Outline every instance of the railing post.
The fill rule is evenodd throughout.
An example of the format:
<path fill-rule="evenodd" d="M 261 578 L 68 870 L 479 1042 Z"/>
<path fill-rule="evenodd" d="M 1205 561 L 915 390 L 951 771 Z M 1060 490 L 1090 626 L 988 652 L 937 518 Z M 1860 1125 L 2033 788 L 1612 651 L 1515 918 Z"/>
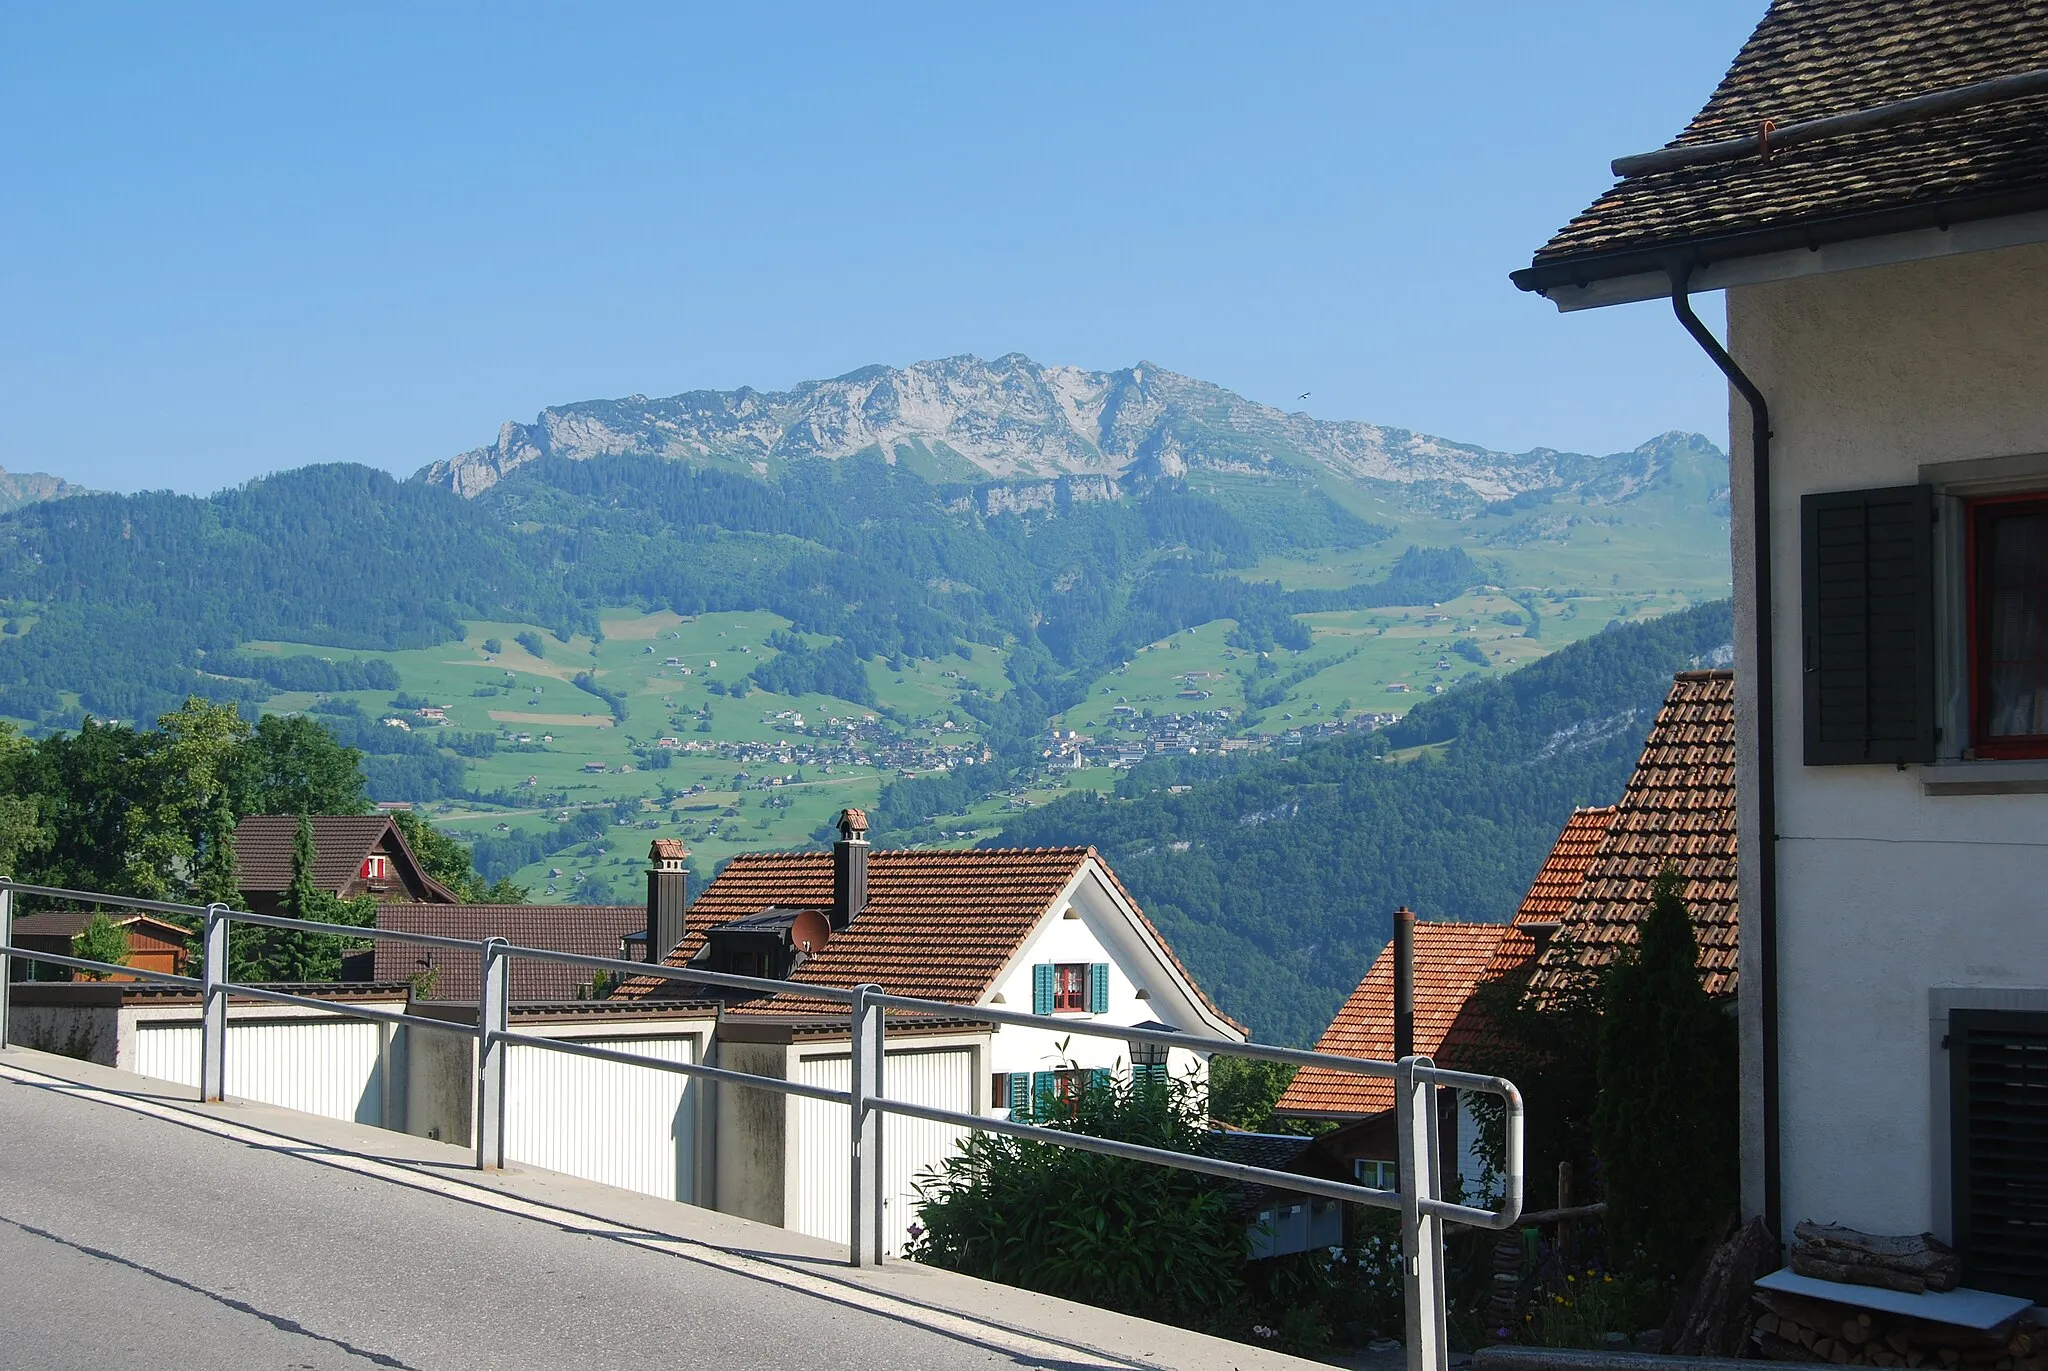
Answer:
<path fill-rule="evenodd" d="M 1431 1066 L 1430 1058 L 1412 1056 L 1401 1059 L 1395 1083 L 1403 1249 L 1407 1371 L 1445 1371 L 1448 1365 L 1444 1295 L 1443 1220 L 1425 1210 L 1425 1203 L 1439 1198 L 1440 1165 L 1435 1084 L 1416 1078 L 1417 1066 Z"/>
<path fill-rule="evenodd" d="M 225 1095 L 225 1047 L 227 1035 L 227 986 L 229 982 L 229 932 L 231 925 L 226 906 L 218 903 L 207 906 L 202 935 L 202 991 L 200 1097 L 203 1102 L 221 1101 Z"/>
<path fill-rule="evenodd" d="M 477 1167 L 481 1170 L 498 1170 L 504 1166 L 503 1113 L 507 1050 L 501 1036 L 508 1027 L 509 993 L 506 939 L 492 937 L 481 948 L 477 1041 L 478 1081 L 476 1123 Z"/>
<path fill-rule="evenodd" d="M 12 957 L 0 950 L 0 1050 L 9 1046 L 9 1027 L 11 1010 Z M 0 947 L 12 946 L 13 924 L 13 891 L 9 888 L 0 888 Z"/>
<path fill-rule="evenodd" d="M 881 1264 L 884 1255 L 882 1161 L 883 1112 L 873 1107 L 872 1100 L 883 1096 L 884 1010 L 870 998 L 880 990 L 875 985 L 856 986 L 851 1007 L 850 1078 L 850 1117 L 851 1169 L 849 1189 L 849 1263 L 856 1267 Z"/>

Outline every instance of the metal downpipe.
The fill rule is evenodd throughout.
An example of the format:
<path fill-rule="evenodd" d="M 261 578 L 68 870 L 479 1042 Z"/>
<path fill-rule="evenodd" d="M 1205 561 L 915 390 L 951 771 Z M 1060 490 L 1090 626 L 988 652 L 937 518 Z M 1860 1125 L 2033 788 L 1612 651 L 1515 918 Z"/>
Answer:
<path fill-rule="evenodd" d="M 1753 611 L 1755 632 L 1758 811 L 1760 837 L 1757 923 L 1760 982 L 1756 992 L 1761 1009 L 1764 1223 L 1775 1237 L 1782 1237 L 1782 1193 L 1780 1140 L 1778 899 L 1771 505 L 1771 428 L 1766 397 L 1691 309 L 1687 285 L 1695 263 L 1686 258 L 1669 266 L 1675 317 L 1747 403 L 1752 421 L 1752 490 L 1754 545 Z"/>

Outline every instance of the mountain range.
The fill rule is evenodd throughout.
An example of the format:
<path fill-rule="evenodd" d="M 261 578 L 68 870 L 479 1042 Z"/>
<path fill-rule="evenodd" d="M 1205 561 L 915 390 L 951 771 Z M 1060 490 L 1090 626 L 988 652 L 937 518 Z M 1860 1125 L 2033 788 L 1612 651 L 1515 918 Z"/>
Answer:
<path fill-rule="evenodd" d="M 693 391 L 658 399 L 638 395 L 550 407 L 529 424 L 505 423 L 495 442 L 423 468 L 414 479 L 474 497 L 536 459 L 636 455 L 723 466 L 765 477 L 804 458 L 840 459 L 865 452 L 905 465 L 933 483 L 966 485 L 1093 478 L 1079 489 L 1110 497 L 1126 483 L 1212 473 L 1338 478 L 1349 483 L 1427 489 L 1455 504 L 1505 501 L 1538 492 L 1567 492 L 1620 501 L 1656 482 L 1679 452 L 1720 455 L 1698 435 L 1667 435 L 1628 454 L 1597 458 L 1543 447 L 1516 455 L 1366 422 L 1323 420 L 1257 403 L 1223 388 L 1147 362 L 1110 372 L 1041 364 L 1014 352 L 991 361 L 968 355 L 893 367 L 877 365 L 781 391 Z"/>

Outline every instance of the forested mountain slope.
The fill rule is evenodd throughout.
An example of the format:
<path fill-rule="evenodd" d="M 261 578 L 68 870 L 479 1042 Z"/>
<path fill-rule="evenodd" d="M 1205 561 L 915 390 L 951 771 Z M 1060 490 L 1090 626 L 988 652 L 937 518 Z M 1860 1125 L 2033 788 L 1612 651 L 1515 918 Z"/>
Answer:
<path fill-rule="evenodd" d="M 1724 660 L 1733 635 L 1729 604 L 1724 600 L 1641 624 L 1617 626 L 1502 678 L 1476 682 L 1421 705 L 1381 733 L 1307 744 L 1294 754 L 1155 761 L 1129 772 L 1110 796 L 1071 795 L 1013 820 L 991 844 L 1020 847 L 1093 842 L 1105 854 L 1205 987 L 1261 1036 L 1288 1043 L 1312 1041 L 1387 939 L 1392 908 L 1406 903 L 1426 919 L 1497 920 L 1509 918 L 1571 809 L 1617 799 L 1675 671 Z M 1390 761 L 1389 752 L 1428 745 L 1414 760 Z"/>

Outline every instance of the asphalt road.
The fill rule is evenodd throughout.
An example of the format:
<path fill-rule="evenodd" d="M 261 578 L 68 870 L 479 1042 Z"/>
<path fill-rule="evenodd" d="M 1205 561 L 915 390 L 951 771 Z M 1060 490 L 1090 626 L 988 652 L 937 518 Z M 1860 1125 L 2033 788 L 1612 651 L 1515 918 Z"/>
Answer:
<path fill-rule="evenodd" d="M 1063 1365 L 932 1330 L 891 1315 L 673 1255 L 315 1162 L 281 1145 L 255 1145 L 42 1087 L 0 1077 L 0 1365 L 15 1371 L 68 1368 L 116 1371 L 411 1368 L 426 1371 L 598 1368 L 948 1368 Z"/>

